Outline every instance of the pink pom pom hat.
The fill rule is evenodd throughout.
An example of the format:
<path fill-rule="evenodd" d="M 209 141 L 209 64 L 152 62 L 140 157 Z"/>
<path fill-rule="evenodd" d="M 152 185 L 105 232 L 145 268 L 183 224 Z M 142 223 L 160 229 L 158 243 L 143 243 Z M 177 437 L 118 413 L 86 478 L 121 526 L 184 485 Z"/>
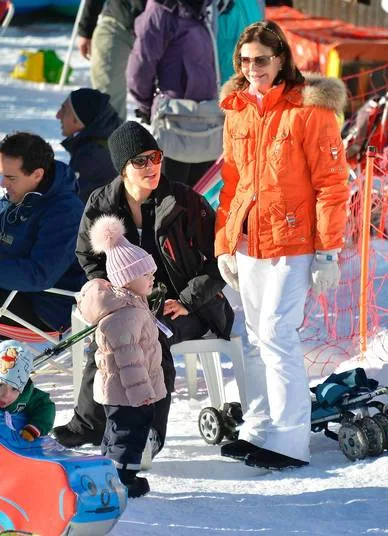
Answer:
<path fill-rule="evenodd" d="M 105 253 L 106 257 L 106 268 L 108 279 L 114 286 L 121 287 L 135 279 L 149 273 L 155 272 L 157 268 L 153 257 L 140 247 L 129 242 L 125 237 L 125 228 L 123 222 L 114 216 L 102 216 L 95 221 L 89 233 L 93 250 L 97 253 Z"/>

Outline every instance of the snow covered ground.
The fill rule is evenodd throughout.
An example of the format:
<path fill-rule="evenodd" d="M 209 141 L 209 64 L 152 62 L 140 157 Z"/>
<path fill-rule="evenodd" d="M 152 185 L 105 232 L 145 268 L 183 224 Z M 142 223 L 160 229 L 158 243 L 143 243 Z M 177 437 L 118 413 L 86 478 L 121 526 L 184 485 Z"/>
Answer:
<path fill-rule="evenodd" d="M 166 446 L 154 462 L 148 476 L 152 492 L 147 497 L 130 501 L 125 512 L 112 532 L 112 536 L 193 536 L 266 534 L 277 536 L 296 534 L 312 536 L 319 535 L 363 535 L 388 534 L 388 454 L 354 463 L 346 459 L 335 442 L 318 433 L 311 436 L 311 464 L 305 468 L 263 474 L 240 463 L 221 459 L 218 448 L 207 445 L 199 435 L 197 421 L 199 410 L 209 404 L 204 378 L 199 374 L 198 399 L 188 399 L 182 360 L 177 359 L 177 389 L 173 396 Z M 0 138 L 13 130 L 30 130 L 42 136 L 52 144 L 59 159 L 67 160 L 67 156 L 60 144 L 61 136 L 55 113 L 68 91 L 83 85 L 88 85 L 88 64 L 75 51 L 71 63 L 74 70 L 73 85 L 60 92 L 53 86 L 15 81 L 9 75 L 21 49 L 54 48 L 64 58 L 71 31 L 71 24 L 36 24 L 10 28 L 0 40 Z M 388 324 L 386 316 L 379 333 L 371 342 L 366 359 L 360 360 L 355 349 L 350 360 L 341 363 L 339 369 L 365 366 L 370 376 L 379 379 L 382 384 L 388 385 Z M 57 424 L 65 424 L 72 415 L 73 397 L 70 376 L 53 372 L 37 375 L 36 384 L 49 391 L 57 404 Z M 237 388 L 227 361 L 223 360 L 228 401 L 236 400 Z M 378 268 L 381 274 L 387 271 L 387 244 L 379 243 Z M 236 310 L 235 332 L 243 334 L 243 317 L 237 297 L 231 294 Z M 379 301 L 387 307 L 388 293 L 386 287 Z M 82 452 L 92 453 L 98 451 L 85 447 Z"/>

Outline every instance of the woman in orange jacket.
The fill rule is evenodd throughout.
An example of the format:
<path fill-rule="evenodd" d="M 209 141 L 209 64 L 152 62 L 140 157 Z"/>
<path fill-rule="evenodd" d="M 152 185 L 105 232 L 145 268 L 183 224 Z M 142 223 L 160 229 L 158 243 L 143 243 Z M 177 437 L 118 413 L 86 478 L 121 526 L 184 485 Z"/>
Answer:
<path fill-rule="evenodd" d="M 215 247 L 220 271 L 227 284 L 240 291 L 245 316 L 247 331 L 252 350 L 246 358 L 246 383 L 248 406 L 237 440 L 221 447 L 221 455 L 243 460 L 249 466 L 278 468 L 303 466 L 309 462 L 310 412 L 311 405 L 307 375 L 304 368 L 303 355 L 297 331 L 302 322 L 306 295 L 311 284 L 317 294 L 339 285 L 338 254 L 343 245 L 348 194 L 346 162 L 336 115 L 342 111 L 346 101 L 346 93 L 343 83 L 336 79 L 325 79 L 316 75 L 307 81 L 294 64 L 290 47 L 280 27 L 271 20 L 251 24 L 244 30 L 236 46 L 233 61 L 236 75 L 223 87 L 221 107 L 225 111 L 223 185 L 217 214 Z"/>

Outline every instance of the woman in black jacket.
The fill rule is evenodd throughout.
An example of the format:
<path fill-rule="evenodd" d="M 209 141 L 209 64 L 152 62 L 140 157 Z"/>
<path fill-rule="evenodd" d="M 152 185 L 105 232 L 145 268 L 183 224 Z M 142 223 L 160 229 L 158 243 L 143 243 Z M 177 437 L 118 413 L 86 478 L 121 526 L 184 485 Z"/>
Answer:
<path fill-rule="evenodd" d="M 124 222 L 127 239 L 152 254 L 158 267 L 154 282 L 164 285 L 167 290 L 161 321 L 171 330 L 172 335 L 168 340 L 162 330 L 160 336 L 163 352 L 163 365 L 168 397 L 157 403 L 154 426 L 158 433 L 160 446 L 164 443 L 169 407 L 174 384 L 175 371 L 169 346 L 182 341 L 202 337 L 209 329 L 218 337 L 229 338 L 234 318 L 233 311 L 222 292 L 225 284 L 219 273 L 214 253 L 214 211 L 203 197 L 184 184 L 170 182 L 160 174 L 163 155 L 152 135 L 137 122 L 129 121 L 118 128 L 110 137 L 108 143 L 113 163 L 120 175 L 109 184 L 93 192 L 87 204 L 81 221 L 77 244 L 77 257 L 88 278 L 106 278 L 104 255 L 97 255 L 92 251 L 89 235 L 90 228 L 95 219 L 104 214 L 116 215 Z M 70 423 L 55 428 L 54 433 L 58 441 L 68 447 L 77 446 L 89 442 L 99 444 L 105 427 L 105 417 L 102 408 L 93 401 L 92 390 L 95 368 L 93 352 L 90 353 L 84 373 L 77 407 Z"/>

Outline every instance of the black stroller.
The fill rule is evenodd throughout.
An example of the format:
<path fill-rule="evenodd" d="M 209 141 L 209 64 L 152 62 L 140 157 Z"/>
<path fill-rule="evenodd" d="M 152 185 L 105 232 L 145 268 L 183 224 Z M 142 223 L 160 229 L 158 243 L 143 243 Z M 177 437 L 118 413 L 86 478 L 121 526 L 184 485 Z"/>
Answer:
<path fill-rule="evenodd" d="M 332 374 L 321 384 L 312 389 L 313 393 L 311 422 L 312 432 L 324 431 L 325 435 L 338 441 L 341 449 L 347 458 L 351 460 L 363 459 L 367 456 L 379 456 L 388 446 L 388 404 L 373 399 L 379 396 L 388 395 L 388 387 L 379 386 L 376 380 L 367 378 L 365 371 L 361 367 L 356 369 L 338 374 Z M 337 433 L 329 429 L 329 423 L 340 423 Z"/>
<path fill-rule="evenodd" d="M 388 404 L 373 399 L 379 396 L 388 395 L 388 387 L 379 386 L 376 380 L 367 378 L 365 371 L 361 367 L 356 369 L 338 374 L 332 374 L 322 383 L 311 389 L 312 393 L 312 403 L 311 428 L 313 432 L 324 431 L 326 436 L 339 442 L 340 448 L 348 459 L 353 460 L 362 459 L 368 456 L 379 456 L 388 446 Z M 200 413 L 198 421 L 200 434 L 208 444 L 218 444 L 225 438 L 229 440 L 238 439 L 238 426 L 244 421 L 240 403 L 236 402 L 227 403 L 219 410 L 212 407 L 204 408 Z M 329 429 L 329 424 L 340 424 L 337 433 Z"/>

